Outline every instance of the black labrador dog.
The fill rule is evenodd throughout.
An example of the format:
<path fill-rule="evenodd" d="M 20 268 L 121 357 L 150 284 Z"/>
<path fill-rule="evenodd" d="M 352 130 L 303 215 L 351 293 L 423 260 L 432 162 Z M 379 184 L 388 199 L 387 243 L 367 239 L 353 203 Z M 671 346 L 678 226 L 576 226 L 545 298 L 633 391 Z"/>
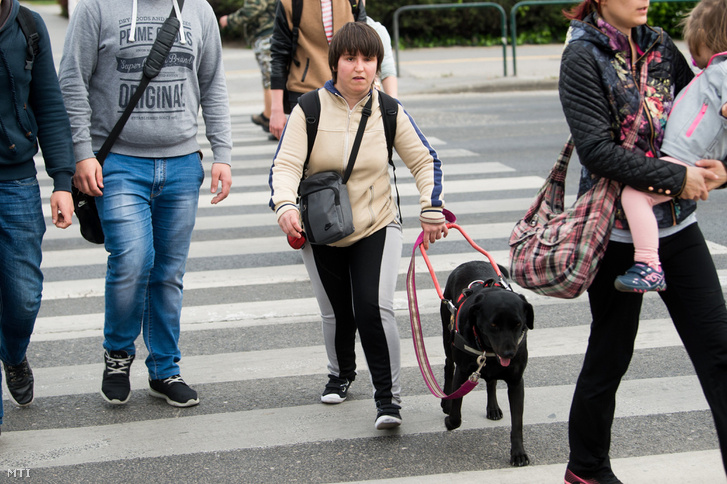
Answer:
<path fill-rule="evenodd" d="M 460 265 L 449 275 L 443 295 L 445 300 L 451 301 L 457 308 L 455 317 L 443 300 L 440 311 L 442 319 L 445 356 L 445 372 L 444 391 L 449 395 L 459 388 L 478 367 L 478 355 L 486 352 L 485 366 L 481 368 L 480 375 L 486 380 L 487 394 L 486 418 L 499 421 L 503 416 L 496 397 L 497 379 L 507 382 L 511 419 L 511 456 L 510 461 L 513 466 L 524 466 L 530 463 L 523 444 L 524 374 L 528 358 L 526 331 L 533 328 L 534 318 L 533 306 L 521 295 L 499 285 L 499 277 L 490 263 L 482 261 L 472 261 Z M 449 416 L 445 418 L 446 429 L 451 430 L 460 427 L 462 398 L 440 401 L 444 412 Z M 502 275 L 507 277 L 507 271 L 499 265 Z"/>

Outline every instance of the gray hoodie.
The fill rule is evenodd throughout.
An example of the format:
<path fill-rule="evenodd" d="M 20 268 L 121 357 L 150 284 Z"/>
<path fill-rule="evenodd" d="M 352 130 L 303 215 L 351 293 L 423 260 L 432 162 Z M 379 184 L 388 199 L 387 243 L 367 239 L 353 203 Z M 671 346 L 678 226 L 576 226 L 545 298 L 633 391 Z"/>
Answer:
<path fill-rule="evenodd" d="M 98 151 L 123 111 L 141 79 L 143 62 L 149 52 L 158 30 L 169 15 L 176 0 L 82 0 L 74 10 L 67 32 L 59 75 L 64 100 L 71 122 L 76 162 L 91 157 Z M 185 0 L 181 13 L 182 28 L 160 73 L 149 85 L 113 147 L 112 152 L 129 156 L 165 158 L 190 154 L 200 149 L 196 139 L 198 113 L 201 108 L 215 162 L 230 163 L 231 145 L 231 129 L 219 31 L 213 10 L 206 0 Z"/>
<path fill-rule="evenodd" d="M 721 107 L 727 100 L 727 53 L 720 53 L 713 56 L 706 67 L 696 75 L 690 84 L 681 90 L 674 103 L 668 119 L 661 149 L 662 155 L 668 155 L 693 166 L 695 162 L 701 159 L 710 159 L 725 160 L 727 156 L 727 120 L 721 114 Z"/>

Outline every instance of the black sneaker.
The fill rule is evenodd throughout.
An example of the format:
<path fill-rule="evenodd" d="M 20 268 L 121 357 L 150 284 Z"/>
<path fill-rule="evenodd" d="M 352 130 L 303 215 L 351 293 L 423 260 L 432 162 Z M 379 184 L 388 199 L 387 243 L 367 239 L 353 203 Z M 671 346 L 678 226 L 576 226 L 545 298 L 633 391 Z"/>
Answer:
<path fill-rule="evenodd" d="M 180 375 L 175 375 L 164 379 L 154 380 L 150 379 L 149 382 L 150 389 L 149 390 L 150 395 L 159 398 L 165 399 L 168 404 L 177 407 L 189 407 L 199 404 L 198 393 L 188 386 L 184 381 Z"/>
<path fill-rule="evenodd" d="M 3 362 L 5 374 L 6 382 L 11 398 L 17 405 L 22 407 L 32 404 L 34 397 L 34 379 L 33 374 L 26 357 L 17 365 L 9 365 Z"/>
<path fill-rule="evenodd" d="M 265 113 L 259 113 L 261 114 L 251 116 L 251 121 L 255 124 L 261 126 L 262 128 L 265 132 L 269 132 L 269 127 L 270 119 L 263 114 Z"/>
<path fill-rule="evenodd" d="M 105 366 L 102 383 L 101 394 L 104 399 L 109 403 L 117 405 L 125 404 L 130 399 L 130 378 L 129 380 L 130 367 L 136 355 L 130 355 L 125 351 L 106 351 L 104 354 Z"/>
<path fill-rule="evenodd" d="M 345 401 L 347 397 L 347 393 L 352 382 L 352 380 L 341 378 L 331 375 L 329 375 L 329 381 L 326 385 L 324 391 L 321 396 L 321 402 L 328 404 L 339 404 Z"/>
<path fill-rule="evenodd" d="M 401 407 L 399 405 L 391 403 L 385 403 L 377 402 L 377 417 L 375 423 L 375 427 L 377 430 L 390 429 L 400 426 L 402 422 L 400 411 Z"/>

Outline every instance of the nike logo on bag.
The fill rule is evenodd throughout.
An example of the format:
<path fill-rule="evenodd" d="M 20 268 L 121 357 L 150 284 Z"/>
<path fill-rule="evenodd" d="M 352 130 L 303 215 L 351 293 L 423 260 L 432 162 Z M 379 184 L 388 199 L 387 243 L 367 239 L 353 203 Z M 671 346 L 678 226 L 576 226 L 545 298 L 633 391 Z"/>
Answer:
<path fill-rule="evenodd" d="M 86 203 L 86 201 L 84 200 L 78 202 L 78 208 L 79 208 L 83 207 Z"/>
<path fill-rule="evenodd" d="M 329 230 L 333 225 L 332 223 L 329 223 L 325 225 L 324 230 L 325 231 Z"/>

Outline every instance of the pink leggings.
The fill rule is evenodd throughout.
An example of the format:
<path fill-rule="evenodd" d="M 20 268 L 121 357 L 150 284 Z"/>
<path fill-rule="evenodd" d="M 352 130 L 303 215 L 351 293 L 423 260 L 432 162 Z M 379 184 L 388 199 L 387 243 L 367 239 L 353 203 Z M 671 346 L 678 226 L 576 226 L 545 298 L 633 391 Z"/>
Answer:
<path fill-rule="evenodd" d="M 623 190 L 621 196 L 621 203 L 625 213 L 633 240 L 634 248 L 634 261 L 646 263 L 657 267 L 660 263 L 658 252 L 659 245 L 658 236 L 658 226 L 652 209 L 654 205 L 671 200 L 670 196 L 641 192 L 627 185 Z M 671 157 L 663 157 L 662 160 L 685 165 L 683 162 Z"/>

